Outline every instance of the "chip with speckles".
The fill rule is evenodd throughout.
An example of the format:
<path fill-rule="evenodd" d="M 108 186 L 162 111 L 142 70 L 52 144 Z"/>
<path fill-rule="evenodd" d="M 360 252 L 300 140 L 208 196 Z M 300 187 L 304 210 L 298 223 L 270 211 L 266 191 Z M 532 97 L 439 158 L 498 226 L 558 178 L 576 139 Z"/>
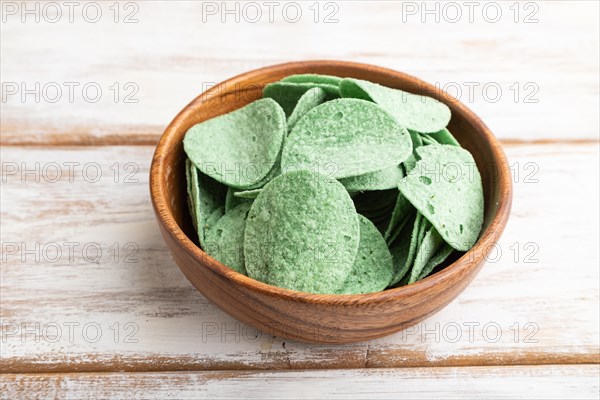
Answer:
<path fill-rule="evenodd" d="M 229 188 L 226 195 L 225 202 L 225 211 L 226 213 L 243 203 L 252 202 L 254 197 L 238 196 L 236 190 L 232 188 Z M 244 192 L 249 192 L 248 190 Z"/>
<path fill-rule="evenodd" d="M 237 272 L 246 275 L 246 270 L 244 265 L 243 242 L 247 215 L 251 207 L 251 203 L 242 203 L 226 213 L 215 222 L 211 227 L 207 233 L 206 242 L 206 252 L 214 258 Z"/>
<path fill-rule="evenodd" d="M 400 165 L 397 165 L 381 170 L 362 175 L 339 179 L 340 181 L 346 188 L 350 192 L 358 192 L 382 190 L 397 188 L 398 183 L 404 177 L 403 170 Z"/>
<path fill-rule="evenodd" d="M 273 99 L 263 99 L 254 102 L 240 109 L 195 125 L 188 130 L 183 141 L 185 151 L 189 158 L 203 173 L 228 186 L 241 189 L 251 188 L 262 180 L 273 169 L 281 149 L 284 135 L 287 134 L 286 120 L 283 110 Z"/>
<path fill-rule="evenodd" d="M 306 92 L 313 88 L 318 87 L 324 91 L 326 95 L 325 100 L 331 100 L 340 97 L 339 88 L 338 86 L 325 83 L 305 82 L 300 83 L 294 82 L 285 82 L 281 81 L 267 85 L 263 90 L 263 97 L 275 100 L 283 109 L 287 117 L 291 116 L 295 107 Z"/>
<path fill-rule="evenodd" d="M 202 247 L 205 243 L 206 231 L 212 221 L 211 217 L 214 212 L 222 208 L 225 203 L 227 188 L 223 185 L 206 175 L 202 173 L 188 160 L 186 160 L 186 177 L 188 181 L 188 199 L 190 211 L 194 226 L 198 233 L 199 242 Z"/>
<path fill-rule="evenodd" d="M 412 153 L 412 144 L 409 133 L 389 114 L 376 104 L 367 101 L 355 99 L 337 99 L 322 104 L 312 109 L 298 122 L 285 141 L 282 154 L 282 170 L 318 168 L 322 170 L 328 167 L 333 167 L 332 177 L 338 179 L 356 176 L 374 172 L 398 165 Z"/>
<path fill-rule="evenodd" d="M 265 185 L 251 207 L 246 224 L 244 243 L 244 252 L 247 272 L 250 277 L 266 283 L 284 288 L 314 293 L 336 293 L 342 286 L 352 270 L 358 249 L 360 234 L 358 218 L 353 202 L 345 188 L 337 181 L 320 174 L 305 170 L 284 173 Z"/>
<path fill-rule="evenodd" d="M 316 74 L 297 74 L 288 76 L 282 79 L 281 82 L 306 83 L 326 84 L 335 86 L 339 86 L 342 78 L 336 76 Z"/>
<path fill-rule="evenodd" d="M 300 98 L 294 108 L 287 120 L 288 131 L 291 131 L 298 121 L 309 111 L 313 108 L 324 102 L 326 98 L 326 92 L 322 88 L 318 87 L 314 87 L 305 92 Z"/>
<path fill-rule="evenodd" d="M 358 251 L 352 270 L 341 288 L 337 293 L 340 294 L 354 294 L 369 293 L 384 290 L 390 282 L 393 273 L 392 256 L 382 235 L 372 222 L 364 216 L 359 215 L 360 233 L 360 237 Z"/>
<path fill-rule="evenodd" d="M 477 240 L 482 227 L 484 208 L 484 201 L 481 177 L 471 154 L 463 148 L 451 145 L 428 145 L 416 149 L 420 159 L 414 168 L 399 184 L 399 190 L 421 214 L 427 218 L 446 242 L 458 251 L 467 251 L 474 245 Z"/>
<path fill-rule="evenodd" d="M 416 131 L 422 133 L 430 133 L 437 132 L 445 128 L 450 120 L 451 116 L 451 112 L 448 106 L 441 102 L 433 98 L 425 96 L 417 95 L 400 90 L 391 88 L 367 81 L 347 78 L 342 80 L 339 86 L 342 97 L 356 98 L 373 101 L 378 104 L 396 118 L 399 123 L 407 129 Z"/>

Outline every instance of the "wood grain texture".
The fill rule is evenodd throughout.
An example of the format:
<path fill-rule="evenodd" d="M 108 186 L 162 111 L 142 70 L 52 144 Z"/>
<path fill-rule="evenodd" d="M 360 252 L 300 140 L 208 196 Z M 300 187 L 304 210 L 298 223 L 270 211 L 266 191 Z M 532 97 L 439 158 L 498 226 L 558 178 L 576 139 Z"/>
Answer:
<path fill-rule="evenodd" d="M 66 12 L 57 23 L 20 22 L 21 15 L 10 16 L 1 26 L 2 54 L 1 74 L 3 83 L 18 85 L 18 94 L 8 95 L 12 89 L 3 88 L 1 131 L 3 144 L 152 144 L 157 141 L 165 126 L 184 105 L 212 84 L 258 67 L 292 60 L 337 59 L 370 63 L 405 72 L 446 89 L 468 105 L 503 139 L 531 141 L 549 139 L 572 140 L 598 140 L 599 76 L 599 42 L 598 1 L 532 1 L 537 10 L 520 3 L 517 24 L 511 2 L 500 2 L 502 16 L 497 23 L 486 22 L 481 4 L 473 13 L 473 22 L 469 21 L 469 10 L 461 5 L 462 18 L 456 23 L 447 22 L 455 13 L 438 1 L 440 22 L 435 22 L 436 14 L 423 17 L 424 3 L 414 2 L 418 8 L 413 15 L 406 7 L 408 2 L 337 1 L 336 23 L 322 22 L 334 9 L 321 9 L 317 24 L 309 3 L 302 3 L 302 17 L 298 23 L 287 23 L 279 8 L 270 23 L 267 10 L 263 8 L 263 18 L 254 24 L 241 17 L 238 24 L 231 15 L 222 22 L 221 10 L 203 20 L 202 4 L 185 1 L 172 4 L 165 1 L 137 2 L 136 24 L 114 23 L 114 12 L 103 2 L 103 16 L 99 23 L 86 23 L 78 13 L 74 23 L 69 23 Z M 37 82 L 42 87 L 55 83 L 62 87 L 62 97 L 53 104 L 55 93 L 51 86 L 38 103 L 32 94 L 22 99 L 21 83 L 31 90 Z M 86 101 L 81 90 L 88 83 L 97 84 L 103 92 L 97 102 Z M 64 81 L 78 83 L 71 103 Z M 121 10 L 120 19 L 133 10 Z M 115 100 L 114 85 L 120 89 Z M 532 23 L 523 22 L 529 16 Z"/>
<path fill-rule="evenodd" d="M 499 247 L 502 254 L 491 259 L 468 289 L 449 306 L 412 330 L 366 343 L 340 346 L 308 345 L 282 340 L 241 324 L 218 309 L 193 288 L 175 266 L 157 230 L 148 196 L 148 170 L 153 148 L 143 146 L 43 148 L 29 147 L 2 147 L 3 177 L 1 196 L 2 242 L 25 243 L 28 249 L 57 242 L 67 254 L 65 242 L 79 242 L 72 262 L 65 254 L 60 261 L 41 258 L 37 263 L 30 254 L 24 262 L 21 251 L 7 257 L 1 267 L 2 372 L 12 372 L 225 369 L 354 368 L 370 367 L 574 363 L 599 361 L 598 256 L 598 148 L 594 145 L 547 145 L 543 146 L 510 146 L 506 148 L 510 164 L 517 173 L 512 215 Z M 5 166 L 12 162 L 32 168 L 39 164 L 78 162 L 71 184 L 67 172 L 58 183 L 32 181 L 34 176 L 8 175 Z M 95 184 L 82 178 L 81 166 L 97 161 L 104 176 Z M 139 166 L 138 183 L 125 183 L 124 165 L 129 162 Z M 129 242 L 139 245 L 139 251 L 126 261 L 126 251 L 114 258 L 114 242 L 122 249 Z M 81 253 L 85 243 L 98 243 L 104 254 L 96 263 L 92 248 L 87 261 Z M 116 161 L 122 172 L 116 184 L 111 168 Z M 67 324 L 78 323 L 71 338 Z M 57 339 L 53 324 L 59 324 L 62 330 Z M 96 341 L 95 323 L 103 330 Z M 82 334 L 85 324 L 89 324 L 87 335 Z M 502 330 L 499 338 L 494 323 Z"/>
<path fill-rule="evenodd" d="M 439 311 L 455 298 L 474 279 L 490 252 L 497 243 L 506 225 L 512 204 L 512 185 L 508 163 L 501 145 L 484 123 L 462 104 L 457 102 L 417 78 L 377 66 L 339 61 L 312 61 L 306 62 L 286 63 L 255 70 L 223 82 L 213 91 L 204 93 L 183 109 L 168 127 L 157 145 L 150 171 L 150 191 L 153 206 L 161 233 L 175 261 L 192 284 L 205 296 L 236 319 L 284 338 L 312 343 L 329 343 L 338 344 L 362 342 L 392 334 L 415 324 Z M 409 285 L 374 293 L 355 295 L 338 295 L 305 293 L 271 286 L 237 273 L 208 256 L 197 244 L 186 204 L 185 155 L 182 144 L 185 134 L 192 126 L 216 116 L 233 111 L 261 98 L 262 90 L 255 90 L 289 75 L 311 73 L 363 79 L 390 87 L 433 97 L 449 106 L 452 113 L 449 128 L 463 147 L 471 153 L 481 174 L 484 203 L 483 225 L 477 242 L 464 254 L 438 273 Z M 241 172 L 249 166 L 242 163 Z M 335 251 L 335 247 L 328 246 L 326 250 Z"/>
<path fill-rule="evenodd" d="M 220 399 L 288 399 L 311 398 L 347 399 L 435 398 L 464 399 L 498 399 L 502 398 L 521 399 L 597 399 L 599 389 L 598 376 L 600 372 L 598 365 L 564 366 L 548 366 L 437 368 L 355 370 L 284 372 L 237 372 L 231 371 L 211 372 L 154 373 L 64 374 L 4 375 L 0 386 L 5 398 L 56 398 L 75 399 L 91 397 L 106 398 L 162 399 L 166 398 L 189 399 L 203 398 Z"/>

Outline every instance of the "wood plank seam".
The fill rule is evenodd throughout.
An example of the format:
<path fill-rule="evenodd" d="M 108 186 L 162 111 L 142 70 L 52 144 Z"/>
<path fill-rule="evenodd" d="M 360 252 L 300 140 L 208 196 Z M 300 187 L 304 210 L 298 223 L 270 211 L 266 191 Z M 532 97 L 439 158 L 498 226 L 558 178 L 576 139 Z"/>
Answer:
<path fill-rule="evenodd" d="M 32 360 L 21 362 L 17 360 L 3 361 L 3 365 L 0 369 L 0 375 L 4 374 L 75 373 L 152 372 L 180 372 L 225 371 L 299 371 L 322 370 L 356 369 L 417 368 L 491 367 L 533 366 L 548 365 L 600 365 L 600 352 L 593 354 L 552 354 L 521 353 L 516 358 L 514 354 L 509 356 L 489 354 L 483 358 L 477 359 L 470 357 L 456 357 L 423 363 L 417 362 L 404 362 L 380 356 L 369 356 L 370 350 L 366 349 L 362 362 L 317 367 L 320 363 L 312 363 L 301 365 L 294 365 L 288 358 L 287 362 L 277 365 L 283 368 L 264 368 L 259 365 L 232 363 L 212 364 L 177 362 L 176 357 L 168 361 L 149 357 L 146 363 L 122 364 L 118 358 L 112 362 L 91 362 L 86 365 L 77 364 L 78 360 L 74 357 L 55 364 L 39 364 Z"/>

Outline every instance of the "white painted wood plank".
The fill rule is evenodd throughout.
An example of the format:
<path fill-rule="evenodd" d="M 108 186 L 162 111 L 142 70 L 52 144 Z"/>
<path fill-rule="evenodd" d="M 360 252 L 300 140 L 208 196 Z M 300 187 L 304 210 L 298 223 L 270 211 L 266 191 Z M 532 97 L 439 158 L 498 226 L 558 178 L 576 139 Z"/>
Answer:
<path fill-rule="evenodd" d="M 120 21 L 131 12 L 138 23 L 115 23 L 112 2 L 101 2 L 102 16 L 97 23 L 85 22 L 82 5 L 74 11 L 72 24 L 65 6 L 57 23 L 45 22 L 55 17 L 51 9 L 40 8 L 40 23 L 34 22 L 35 14 L 26 16 L 22 24 L 21 2 L 17 2 L 16 14 L 6 11 L 1 29 L 3 62 L 0 67 L 3 89 L 1 130 L 3 143 L 89 143 L 104 142 L 153 143 L 168 123 L 182 107 L 211 84 L 257 67 L 294 60 L 327 58 L 371 63 L 406 72 L 447 89 L 473 108 L 500 138 L 518 140 L 569 139 L 598 139 L 599 115 L 599 4 L 594 1 L 502 2 L 480 2 L 473 10 L 463 2 L 346 1 L 320 3 L 318 23 L 310 2 L 299 2 L 302 15 L 297 23 L 285 22 L 294 18 L 293 9 L 288 8 L 284 17 L 285 1 L 273 13 L 273 22 L 269 22 L 269 7 L 258 1 L 263 17 L 253 24 L 254 13 L 238 2 L 240 23 L 235 23 L 236 13 L 224 15 L 223 2 L 195 2 L 139 1 L 119 4 Z M 97 85 L 103 92 L 96 103 L 85 99 L 81 91 L 86 84 Z M 37 82 L 40 86 L 40 102 L 31 93 L 22 98 L 23 89 L 34 89 Z M 72 102 L 65 82 L 77 83 Z M 324 23 L 324 18 L 336 9 L 336 23 Z M 62 95 L 54 104 L 54 83 L 61 87 Z M 95 91 L 91 86 L 88 96 L 95 99 Z M 216 15 L 206 8 L 216 4 Z M 496 21 L 496 7 L 500 10 L 500 18 Z M 503 93 L 497 99 L 497 87 Z"/>
<path fill-rule="evenodd" d="M 2 241 L 1 291 L 2 361 L 4 372 L 236 369 L 251 369 L 481 365 L 597 362 L 599 333 L 598 206 L 599 179 L 598 148 L 594 145 L 507 146 L 507 155 L 517 174 L 512 215 L 499 247 L 502 255 L 489 261 L 478 277 L 456 301 L 415 328 L 368 343 L 341 346 L 301 344 L 280 339 L 241 324 L 212 305 L 187 282 L 170 257 L 158 231 L 150 205 L 147 180 L 152 148 L 143 146 L 43 148 L 5 147 L 0 149 L 3 166 L 1 199 Z M 52 162 L 62 166 L 62 180 L 53 184 Z M 139 183 L 125 183 L 125 174 L 132 164 L 140 169 L 131 178 Z M 37 162 L 44 176 L 24 175 L 24 169 L 33 170 Z M 86 182 L 95 178 L 94 162 L 103 174 L 97 183 Z M 77 163 L 71 176 L 66 172 L 68 163 Z M 96 242 L 103 253 L 96 261 Z M 115 184 L 114 169 L 121 170 Z M 69 259 L 69 248 L 73 248 L 73 258 Z M 56 248 L 63 253 L 56 259 Z"/>
<path fill-rule="evenodd" d="M 3 377 L 0 387 L 7 397 L 24 399 L 51 398 L 79 399 L 92 397 L 105 398 L 162 399 L 168 398 L 185 399 L 207 398 L 214 399 L 358 399 L 427 398 L 476 399 L 597 399 L 599 390 L 598 377 L 600 371 L 597 365 L 575 366 L 544 366 L 433 368 L 378 369 L 282 372 L 236 372 L 230 371 L 212 372 L 145 373 L 7 375 Z"/>

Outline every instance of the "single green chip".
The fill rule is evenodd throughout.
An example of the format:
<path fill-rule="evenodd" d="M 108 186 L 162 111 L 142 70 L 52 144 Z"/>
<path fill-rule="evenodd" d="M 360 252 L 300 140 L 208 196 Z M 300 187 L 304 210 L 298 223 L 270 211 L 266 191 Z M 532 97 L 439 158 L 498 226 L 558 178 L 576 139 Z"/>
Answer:
<path fill-rule="evenodd" d="M 222 218 L 225 213 L 225 209 L 224 206 L 220 206 L 219 208 L 215 209 L 205 221 L 203 225 L 203 229 L 204 231 L 205 237 L 208 237 L 210 231 L 218 221 Z M 206 244 L 205 246 L 206 240 L 205 238 L 204 240 L 204 244 L 202 246 L 204 250 L 206 246 Z"/>
<path fill-rule="evenodd" d="M 225 213 L 227 213 L 231 210 L 235 208 L 239 205 L 243 203 L 251 203 L 254 198 L 249 198 L 242 196 L 236 196 L 236 190 L 232 188 L 228 188 L 228 189 L 225 201 Z"/>
<path fill-rule="evenodd" d="M 414 209 L 408 200 L 400 193 L 398 193 L 394 207 L 388 226 L 385 231 L 384 236 L 386 240 L 390 239 L 393 232 L 397 229 L 398 225 L 402 223 L 409 215 Z"/>
<path fill-rule="evenodd" d="M 413 283 L 418 280 L 424 268 L 429 261 L 444 244 L 444 241 L 434 227 L 430 227 L 419 245 L 411 271 L 410 277 L 408 283 Z"/>
<path fill-rule="evenodd" d="M 345 189 L 340 183 L 321 174 L 305 170 L 299 170 L 282 174 L 267 184 L 254 201 L 247 219 L 244 243 L 244 252 L 247 272 L 250 277 L 266 283 L 284 288 L 313 293 L 336 293 L 342 286 L 352 270 L 358 249 L 360 233 L 358 218 L 353 202 Z"/>
<path fill-rule="evenodd" d="M 386 240 L 387 243 L 391 245 L 400 235 L 405 226 L 410 224 L 414 219 L 414 212 L 411 212 L 399 222 L 391 232 L 389 236 Z M 389 226 L 389 221 L 387 221 L 387 225 L 383 229 L 383 233 Z"/>
<path fill-rule="evenodd" d="M 415 166 L 418 159 L 416 153 L 416 149 L 424 145 L 421 134 L 417 132 L 412 131 L 408 130 L 410 135 L 413 148 L 411 155 L 404 161 L 403 165 L 406 173 L 410 172 Z"/>
<path fill-rule="evenodd" d="M 423 145 L 438 144 L 438 142 L 428 134 L 421 134 L 423 143 Z"/>
<path fill-rule="evenodd" d="M 413 227 L 414 218 L 412 218 L 409 223 L 404 224 L 400 230 L 396 238 L 389 246 L 393 259 L 393 276 L 388 286 L 395 286 L 407 273 L 411 265 L 408 261 L 410 251 L 411 239 L 411 234 Z"/>
<path fill-rule="evenodd" d="M 191 201 L 194 212 L 190 213 L 195 220 L 195 227 L 197 231 L 200 245 L 204 248 L 206 233 L 206 229 L 208 225 L 208 221 L 213 213 L 224 205 L 227 191 L 227 187 L 218 182 L 206 175 L 201 173 L 193 164 L 189 164 L 189 169 Z"/>
<path fill-rule="evenodd" d="M 360 233 L 360 237 L 358 251 L 351 273 L 346 279 L 341 289 L 336 293 L 341 294 L 354 294 L 369 293 L 384 290 L 388 285 L 392 277 L 393 269 L 392 256 L 384 239 L 373 223 L 363 216 L 359 215 Z"/>
<path fill-rule="evenodd" d="M 306 83 L 311 83 L 326 84 L 335 86 L 339 86 L 342 78 L 336 76 L 315 74 L 297 74 L 288 76 L 282 79 L 281 82 Z"/>
<path fill-rule="evenodd" d="M 419 240 L 421 236 L 422 232 L 422 226 L 424 222 L 423 215 L 417 211 L 411 233 L 410 239 L 409 250 L 408 255 L 406 261 L 407 265 L 407 269 L 413 265 L 416 254 L 419 244 Z"/>
<path fill-rule="evenodd" d="M 422 218 L 421 221 L 417 238 L 417 243 L 415 251 L 415 256 L 416 258 L 416 254 L 421 246 L 422 242 L 426 235 L 427 231 L 431 228 L 431 224 L 430 223 L 426 218 Z M 414 265 L 414 260 L 413 263 Z"/>
<path fill-rule="evenodd" d="M 420 158 L 415 167 L 399 184 L 400 191 L 431 223 L 446 242 L 458 251 L 467 251 L 474 245 L 477 240 L 482 227 L 484 206 L 483 191 L 481 177 L 471 154 L 467 151 L 460 147 L 448 145 L 429 145 L 418 148 L 417 152 Z"/>
<path fill-rule="evenodd" d="M 412 153 L 412 143 L 408 131 L 398 124 L 396 120 L 376 104 L 367 101 L 355 99 L 337 99 L 322 104 L 309 111 L 296 125 L 285 142 L 282 155 L 282 171 L 309 169 L 320 171 L 332 171 L 330 176 L 338 179 L 356 176 L 378 171 L 400 164 Z"/>
<path fill-rule="evenodd" d="M 418 280 L 424 279 L 426 277 L 439 265 L 444 262 L 447 258 L 454 250 L 451 246 L 447 244 L 443 244 L 442 248 L 439 249 L 436 253 L 427 263 L 419 275 Z"/>
<path fill-rule="evenodd" d="M 378 104 L 396 118 L 399 123 L 408 129 L 423 133 L 428 133 L 437 132 L 445 128 L 450 120 L 451 116 L 451 111 L 445 104 L 433 98 L 425 96 L 417 95 L 396 89 L 389 88 L 378 84 L 362 80 L 347 78 L 341 81 L 340 86 L 340 92 L 343 97 L 347 97 L 373 101 Z"/>
<path fill-rule="evenodd" d="M 274 165 L 268 173 L 262 180 L 255 184 L 246 188 L 242 191 L 256 190 L 261 188 L 276 177 L 281 174 L 281 150 L 277 157 Z M 285 143 L 285 136 L 284 141 Z"/>
<path fill-rule="evenodd" d="M 207 233 L 206 242 L 206 251 L 210 256 L 239 273 L 246 275 L 243 247 L 246 219 L 252 203 L 243 203 L 228 212 L 219 219 L 211 227 Z"/>
<path fill-rule="evenodd" d="M 290 117 L 302 96 L 309 90 L 319 86 L 326 94 L 326 101 L 338 98 L 340 97 L 339 87 L 335 85 L 320 83 L 307 82 L 305 83 L 283 82 L 279 81 L 265 86 L 263 90 L 263 98 L 270 98 L 276 101 L 281 106 L 285 113 L 286 117 Z"/>
<path fill-rule="evenodd" d="M 237 198 L 246 199 L 255 199 L 259 194 L 262 190 L 262 188 L 258 188 L 260 189 L 255 189 L 242 191 L 238 191 L 234 192 L 234 196 Z"/>
<path fill-rule="evenodd" d="M 203 173 L 228 186 L 243 189 L 249 188 L 258 183 L 269 173 L 274 166 L 281 149 L 284 136 L 287 132 L 285 116 L 283 111 L 277 103 L 271 99 L 263 99 L 254 102 L 240 109 L 195 125 L 187 131 L 183 142 L 185 151 L 189 158 Z"/>
<path fill-rule="evenodd" d="M 423 216 L 417 211 L 412 224 L 405 224 L 398 238 L 389 246 L 394 260 L 394 274 L 389 286 L 393 286 L 397 284 L 407 275 L 414 262 L 418 246 L 419 237 L 422 231 L 421 228 L 424 222 Z"/>
<path fill-rule="evenodd" d="M 196 195 L 193 188 L 192 175 L 194 173 L 196 173 L 192 170 L 196 168 L 190 160 L 186 157 L 185 164 L 185 168 L 187 188 L 187 199 L 188 207 L 194 228 L 197 233 L 198 229 L 197 224 L 196 207 Z"/>
<path fill-rule="evenodd" d="M 382 190 L 397 188 L 399 181 L 403 178 L 404 174 L 401 165 L 397 165 L 382 170 L 357 176 L 339 179 L 339 180 L 349 192 L 358 192 Z"/>
<path fill-rule="evenodd" d="M 314 87 L 305 92 L 300 98 L 294 108 L 287 120 L 288 131 L 291 131 L 296 124 L 306 113 L 312 109 L 325 101 L 326 97 L 326 92 L 322 88 L 318 87 Z"/>
<path fill-rule="evenodd" d="M 460 147 L 460 143 L 458 142 L 447 128 L 445 128 L 437 132 L 433 133 L 432 132 L 429 136 L 434 139 L 437 143 L 458 146 Z"/>
<path fill-rule="evenodd" d="M 457 146 L 461 147 L 460 146 L 459 142 L 456 140 L 447 128 L 446 128 L 434 133 L 426 134 L 410 131 L 412 136 L 413 133 L 418 135 L 422 139 L 423 145 L 434 144 L 445 144 Z"/>

